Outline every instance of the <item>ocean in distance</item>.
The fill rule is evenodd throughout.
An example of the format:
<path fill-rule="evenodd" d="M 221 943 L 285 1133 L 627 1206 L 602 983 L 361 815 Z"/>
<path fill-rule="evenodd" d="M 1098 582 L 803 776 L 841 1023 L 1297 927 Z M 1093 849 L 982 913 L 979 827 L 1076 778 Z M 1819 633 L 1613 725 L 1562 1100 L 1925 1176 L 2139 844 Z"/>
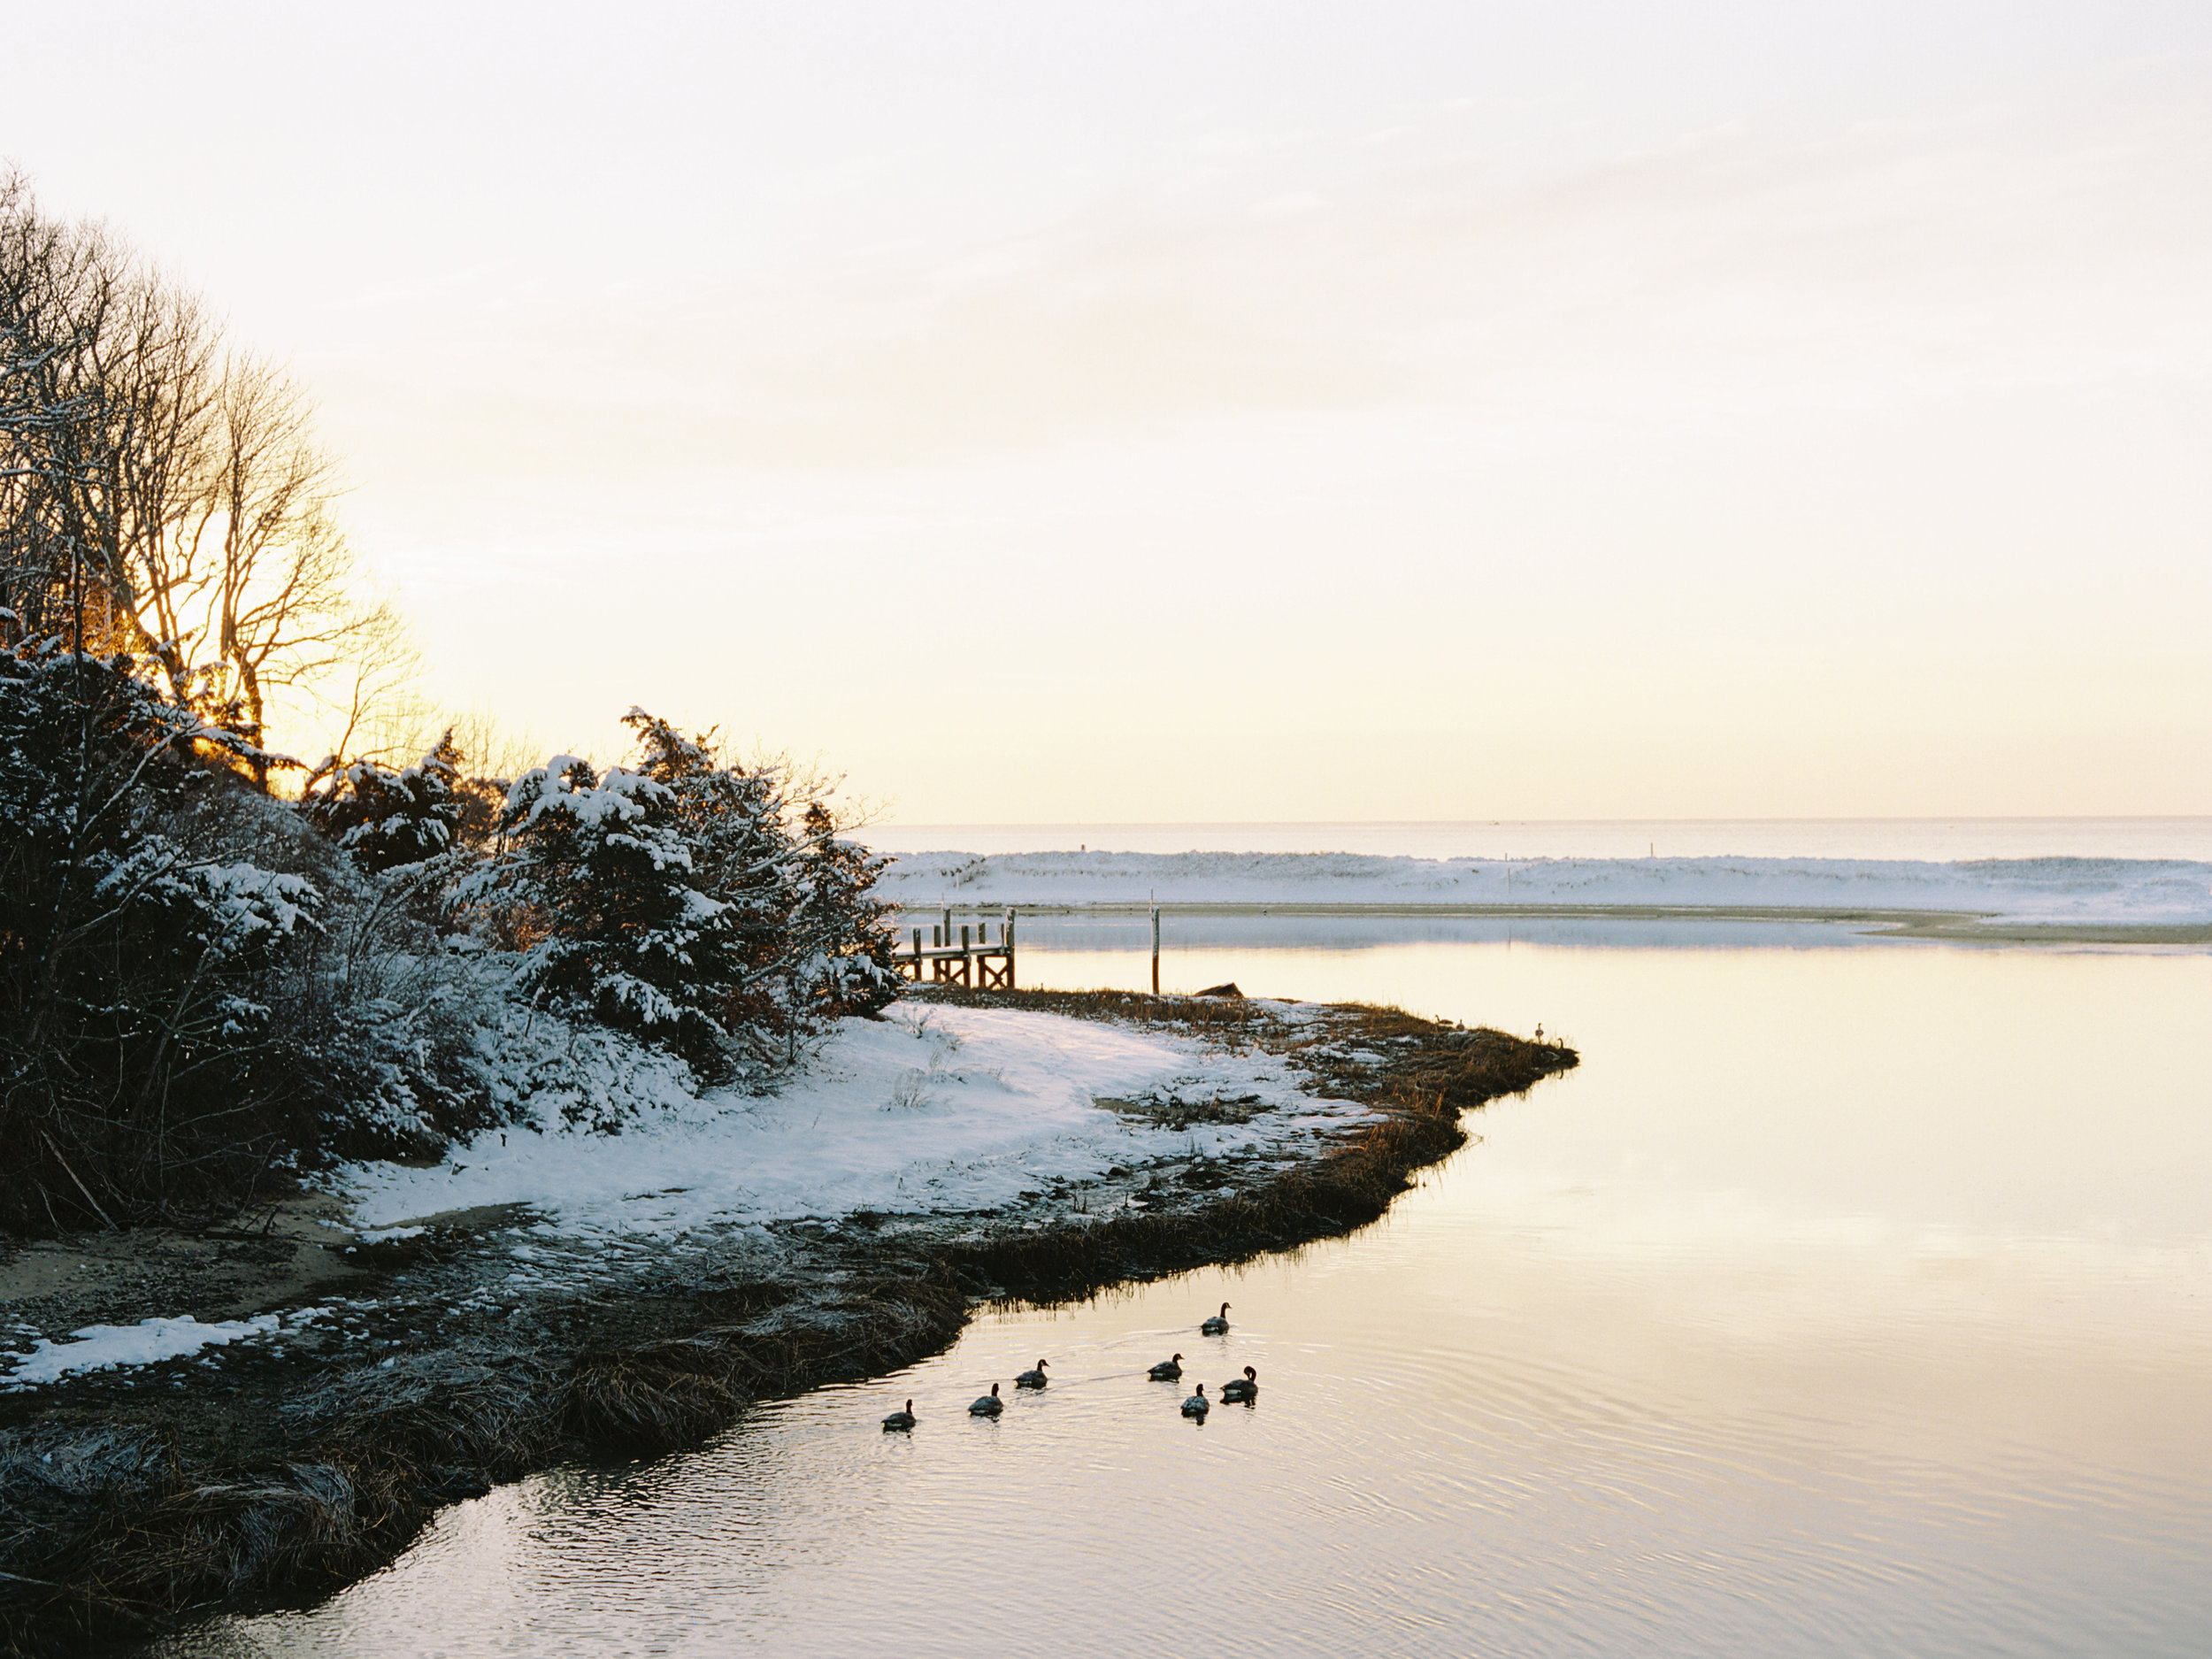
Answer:
<path fill-rule="evenodd" d="M 1952 862 L 1990 859 L 2077 858 L 2212 861 L 2212 817 L 1655 819 L 1025 824 L 881 824 L 856 832 L 865 844 L 887 854 L 956 850 L 984 855 L 1080 850 L 1141 853 L 1333 853 L 1433 859 L 1592 859 L 1746 857 Z"/>

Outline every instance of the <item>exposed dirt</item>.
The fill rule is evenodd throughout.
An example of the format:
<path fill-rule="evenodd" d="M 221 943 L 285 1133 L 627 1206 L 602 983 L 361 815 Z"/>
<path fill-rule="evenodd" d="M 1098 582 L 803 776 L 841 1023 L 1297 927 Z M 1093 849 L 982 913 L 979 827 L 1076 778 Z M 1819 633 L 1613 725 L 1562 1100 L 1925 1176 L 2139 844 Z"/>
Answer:
<path fill-rule="evenodd" d="M 1415 1171 L 1464 1143 L 1460 1113 L 1576 1064 L 1573 1050 L 1363 1007 L 1306 1010 L 1295 1021 L 1242 999 L 1150 998 L 1116 993 L 922 993 L 1141 1025 L 1286 1053 L 1310 1077 L 1311 1091 L 1370 1102 L 1379 1110 L 1314 1156 L 1163 1158 L 1089 1182 L 1041 1186 L 1014 1210 L 972 1215 L 855 1213 L 841 1220 L 738 1228 L 701 1242 L 590 1257 L 588 1275 L 518 1276 L 512 1238 L 529 1217 L 506 1210 L 455 1212 L 411 1237 L 364 1243 L 337 1226 L 329 1201 L 300 1195 L 199 1235 L 108 1233 L 23 1248 L 0 1264 L 0 1313 L 47 1331 L 185 1311 L 206 1321 L 315 1304 L 323 1312 L 268 1340 L 0 1395 L 0 1654 L 49 1652 L 156 1629 L 213 1609 L 311 1600 L 374 1569 L 402 1550 L 437 1506 L 564 1460 L 613 1447 L 661 1450 L 697 1443 L 753 1401 L 899 1368 L 947 1346 L 979 1303 L 1004 1297 L 1045 1302 L 1346 1232 L 1379 1216 Z M 1242 1121 L 1250 1100 L 1163 1096 L 1100 1103 L 1162 1123 Z"/>
<path fill-rule="evenodd" d="M 356 1235 L 340 1222 L 340 1202 L 324 1194 L 297 1193 L 196 1234 L 165 1229 L 135 1229 L 20 1243 L 0 1256 L 0 1306 L 10 1317 L 47 1331 L 76 1329 L 90 1324 L 134 1322 L 153 1307 L 208 1321 L 235 1318 L 301 1303 L 363 1279 L 369 1270 L 348 1254 Z"/>

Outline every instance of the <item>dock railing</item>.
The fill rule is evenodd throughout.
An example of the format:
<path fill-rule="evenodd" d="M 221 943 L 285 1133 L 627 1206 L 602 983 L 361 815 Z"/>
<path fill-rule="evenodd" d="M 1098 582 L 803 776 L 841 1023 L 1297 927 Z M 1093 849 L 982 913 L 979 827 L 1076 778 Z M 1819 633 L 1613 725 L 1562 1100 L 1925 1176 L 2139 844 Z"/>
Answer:
<path fill-rule="evenodd" d="M 958 942 L 954 944 L 950 908 L 941 909 L 939 925 L 932 928 L 929 947 L 924 948 L 920 927 L 911 929 L 911 950 L 897 954 L 895 960 L 902 975 L 915 981 L 956 984 L 964 988 L 987 989 L 1015 989 L 1016 911 L 1010 908 L 1004 912 L 998 944 L 988 943 L 990 924 L 983 921 L 972 926 L 964 925 L 958 929 Z"/>

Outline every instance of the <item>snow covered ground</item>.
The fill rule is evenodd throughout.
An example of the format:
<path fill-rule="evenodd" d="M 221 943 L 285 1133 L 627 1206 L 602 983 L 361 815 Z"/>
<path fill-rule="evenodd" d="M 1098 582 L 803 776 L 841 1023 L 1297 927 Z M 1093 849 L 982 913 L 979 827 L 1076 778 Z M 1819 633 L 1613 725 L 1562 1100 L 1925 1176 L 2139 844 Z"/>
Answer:
<path fill-rule="evenodd" d="M 54 1381 L 68 1375 L 149 1364 L 196 1354 L 209 1347 L 265 1337 L 315 1322 L 326 1310 L 310 1307 L 286 1314 L 270 1313 L 242 1320 L 203 1323 L 189 1316 L 150 1317 L 131 1325 L 96 1325 L 77 1330 L 63 1340 L 38 1339 L 29 1350 L 0 1355 L 0 1390 L 14 1390 Z"/>
<path fill-rule="evenodd" d="M 549 1109 L 535 1126 L 486 1132 L 430 1170 L 370 1163 L 344 1169 L 336 1183 L 363 1229 L 402 1228 L 442 1213 L 488 1205 L 524 1205 L 539 1216 L 538 1233 L 564 1240 L 676 1235 L 704 1228 L 873 1211 L 978 1211 L 1008 1205 L 1056 1180 L 1078 1181 L 1156 1157 L 1289 1148 L 1364 1113 L 1362 1106 L 1305 1096 L 1286 1062 L 1261 1051 L 1233 1052 L 1085 1020 L 1034 1012 L 913 1005 L 882 1021 L 847 1020 L 818 1056 L 774 1094 L 670 1093 L 657 1110 L 635 1115 L 613 1136 L 572 1128 Z M 1171 1095 L 1187 1102 L 1248 1101 L 1248 1123 L 1194 1123 L 1177 1131 L 1094 1102 Z"/>
<path fill-rule="evenodd" d="M 913 910 L 951 904 L 1103 905 L 1148 902 L 1294 905 L 1527 905 L 1713 907 L 1967 911 L 2026 924 L 2212 926 L 2212 863 L 2185 860 L 2061 857 L 1939 862 L 1801 857 L 1562 858 L 1520 862 L 1318 853 L 1008 853 L 986 856 L 950 851 L 902 854 L 881 885 L 887 896 Z"/>

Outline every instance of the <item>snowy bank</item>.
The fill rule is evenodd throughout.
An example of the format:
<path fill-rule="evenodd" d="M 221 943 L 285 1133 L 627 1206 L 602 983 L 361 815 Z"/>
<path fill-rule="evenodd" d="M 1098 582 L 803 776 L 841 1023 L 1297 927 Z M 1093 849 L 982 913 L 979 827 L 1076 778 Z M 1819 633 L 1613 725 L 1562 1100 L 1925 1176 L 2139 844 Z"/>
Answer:
<path fill-rule="evenodd" d="M 241 1320 L 203 1323 L 189 1316 L 148 1317 L 133 1325 L 96 1325 L 73 1331 L 65 1340 L 39 1340 L 29 1352 L 0 1353 L 0 1389 L 16 1389 L 52 1382 L 68 1375 L 150 1364 L 196 1354 L 207 1348 L 271 1335 L 283 1329 L 302 1327 L 321 1317 L 324 1310 L 311 1308 L 283 1315 L 271 1313 Z"/>
<path fill-rule="evenodd" d="M 613 1234 L 669 1237 L 710 1226 L 843 1217 L 855 1211 L 974 1212 L 1010 1205 L 1046 1183 L 1090 1180 L 1112 1169 L 1174 1154 L 1215 1156 L 1298 1146 L 1366 1113 L 1354 1102 L 1310 1098 L 1283 1057 L 1255 1050 L 1237 1054 L 1166 1034 L 1029 1011 L 933 1005 L 905 1007 L 885 1020 L 847 1019 L 811 1062 L 772 1094 L 668 1093 L 657 1110 L 635 1116 L 615 1135 L 579 1129 L 549 1109 L 535 1125 L 483 1133 L 429 1170 L 373 1162 L 342 1170 L 335 1185 L 362 1229 L 403 1228 L 441 1214 L 489 1206 L 521 1206 L 539 1215 L 539 1233 L 583 1238 Z M 1193 1123 L 1179 1130 L 1097 1102 L 1166 1097 L 1240 1102 L 1243 1122 Z"/>
<path fill-rule="evenodd" d="M 1833 911 L 1888 910 L 1974 913 L 2025 924 L 2195 926 L 2212 925 L 2212 863 L 2183 860 L 2062 857 L 1940 862 L 1815 858 L 1445 859 L 1343 854 L 1055 852 L 984 855 L 948 851 L 902 854 L 879 885 L 885 897 L 912 910 L 941 904 L 1067 906 L 1169 904 L 1749 908 Z"/>

